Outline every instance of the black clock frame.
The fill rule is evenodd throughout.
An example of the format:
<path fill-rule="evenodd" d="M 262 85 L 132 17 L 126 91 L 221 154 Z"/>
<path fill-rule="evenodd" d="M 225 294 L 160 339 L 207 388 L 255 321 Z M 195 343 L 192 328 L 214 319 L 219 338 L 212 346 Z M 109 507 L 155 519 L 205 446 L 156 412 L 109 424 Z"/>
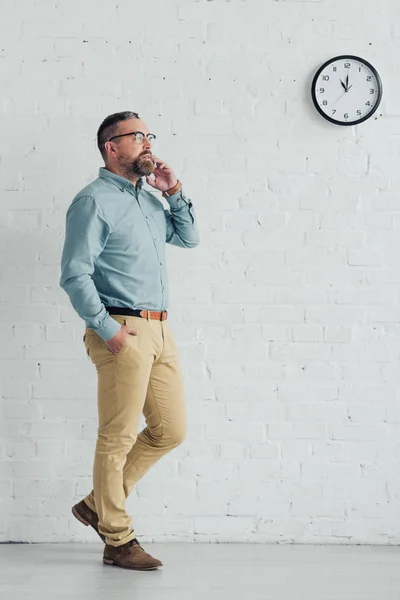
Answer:
<path fill-rule="evenodd" d="M 376 111 L 382 99 L 383 89 L 382 82 L 379 73 L 372 64 L 358 56 L 352 55 L 340 55 L 326 61 L 317 71 L 313 79 L 311 89 L 313 102 L 318 112 L 328 121 L 335 124 L 345 126 L 353 126 L 363 122 L 370 118 Z M 378 98 L 372 111 L 367 115 L 356 121 L 344 122 L 336 120 L 326 114 L 321 108 L 317 100 L 315 92 L 318 78 L 321 73 L 326 67 L 335 62 L 342 59 L 344 60 L 349 59 L 356 60 L 360 62 L 371 70 L 375 77 L 378 85 Z"/>

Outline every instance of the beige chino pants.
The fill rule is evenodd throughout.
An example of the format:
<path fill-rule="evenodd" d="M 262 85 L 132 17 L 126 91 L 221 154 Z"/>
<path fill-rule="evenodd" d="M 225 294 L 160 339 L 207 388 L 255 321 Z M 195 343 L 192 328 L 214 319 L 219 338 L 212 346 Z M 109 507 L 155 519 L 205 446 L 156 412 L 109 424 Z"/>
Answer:
<path fill-rule="evenodd" d="M 136 536 L 131 524 L 131 517 L 126 514 L 125 501 L 133 487 L 158 460 L 181 443 L 186 436 L 186 410 L 182 377 L 177 349 L 167 322 L 129 316 L 111 315 L 118 323 L 136 328 L 140 333 L 136 336 L 129 335 L 128 341 L 116 355 L 109 350 L 103 340 L 92 330 L 87 327 L 84 338 L 86 350 L 96 368 L 98 376 L 98 417 L 99 423 L 93 471 L 94 490 L 84 499 L 89 508 L 98 513 L 99 520 L 98 529 L 106 538 L 106 543 L 115 546 L 126 543 Z M 138 435 L 138 430 L 141 414 L 145 416 L 146 426 Z"/>

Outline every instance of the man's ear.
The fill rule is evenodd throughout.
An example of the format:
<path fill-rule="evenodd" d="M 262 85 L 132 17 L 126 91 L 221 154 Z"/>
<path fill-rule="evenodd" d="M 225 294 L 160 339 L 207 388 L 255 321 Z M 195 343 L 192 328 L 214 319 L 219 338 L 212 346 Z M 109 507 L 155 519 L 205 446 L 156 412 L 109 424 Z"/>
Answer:
<path fill-rule="evenodd" d="M 114 146 L 113 147 L 112 142 L 107 141 L 105 144 L 105 148 L 107 152 L 107 154 L 109 154 L 113 156 L 116 154 Z"/>

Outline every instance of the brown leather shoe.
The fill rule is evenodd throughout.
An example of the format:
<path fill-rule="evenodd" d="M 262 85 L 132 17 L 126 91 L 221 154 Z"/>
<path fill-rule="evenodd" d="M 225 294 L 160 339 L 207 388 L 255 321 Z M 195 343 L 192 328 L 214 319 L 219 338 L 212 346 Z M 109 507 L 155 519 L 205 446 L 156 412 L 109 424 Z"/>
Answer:
<path fill-rule="evenodd" d="M 109 565 L 114 565 L 125 569 L 142 570 L 144 571 L 156 569 L 157 567 L 162 566 L 162 562 L 156 559 L 144 551 L 136 538 L 127 543 L 116 547 L 106 544 L 103 557 L 103 563 Z"/>
<path fill-rule="evenodd" d="M 105 543 L 105 536 L 99 533 L 98 528 L 98 523 L 99 519 L 97 514 L 89 508 L 83 500 L 78 503 L 72 507 L 72 512 L 75 517 L 82 523 L 86 526 L 91 526 L 96 532 L 102 540 Z"/>

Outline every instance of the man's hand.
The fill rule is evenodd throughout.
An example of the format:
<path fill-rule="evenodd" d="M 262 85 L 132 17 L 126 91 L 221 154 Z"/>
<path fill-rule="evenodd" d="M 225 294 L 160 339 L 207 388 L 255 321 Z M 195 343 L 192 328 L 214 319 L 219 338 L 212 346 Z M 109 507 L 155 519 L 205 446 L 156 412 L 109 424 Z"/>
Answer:
<path fill-rule="evenodd" d="M 110 351 L 114 354 L 118 354 L 118 353 L 127 342 L 129 334 L 135 336 L 139 334 L 138 330 L 129 326 L 123 325 L 118 333 L 112 338 L 106 342 L 106 345 Z"/>
<path fill-rule="evenodd" d="M 159 159 L 153 155 L 154 162 L 156 163 L 156 167 L 153 174 L 154 178 L 151 176 L 147 176 L 146 180 L 148 184 L 158 190 L 163 192 L 168 190 L 175 186 L 178 180 L 171 168 L 164 162 Z"/>

